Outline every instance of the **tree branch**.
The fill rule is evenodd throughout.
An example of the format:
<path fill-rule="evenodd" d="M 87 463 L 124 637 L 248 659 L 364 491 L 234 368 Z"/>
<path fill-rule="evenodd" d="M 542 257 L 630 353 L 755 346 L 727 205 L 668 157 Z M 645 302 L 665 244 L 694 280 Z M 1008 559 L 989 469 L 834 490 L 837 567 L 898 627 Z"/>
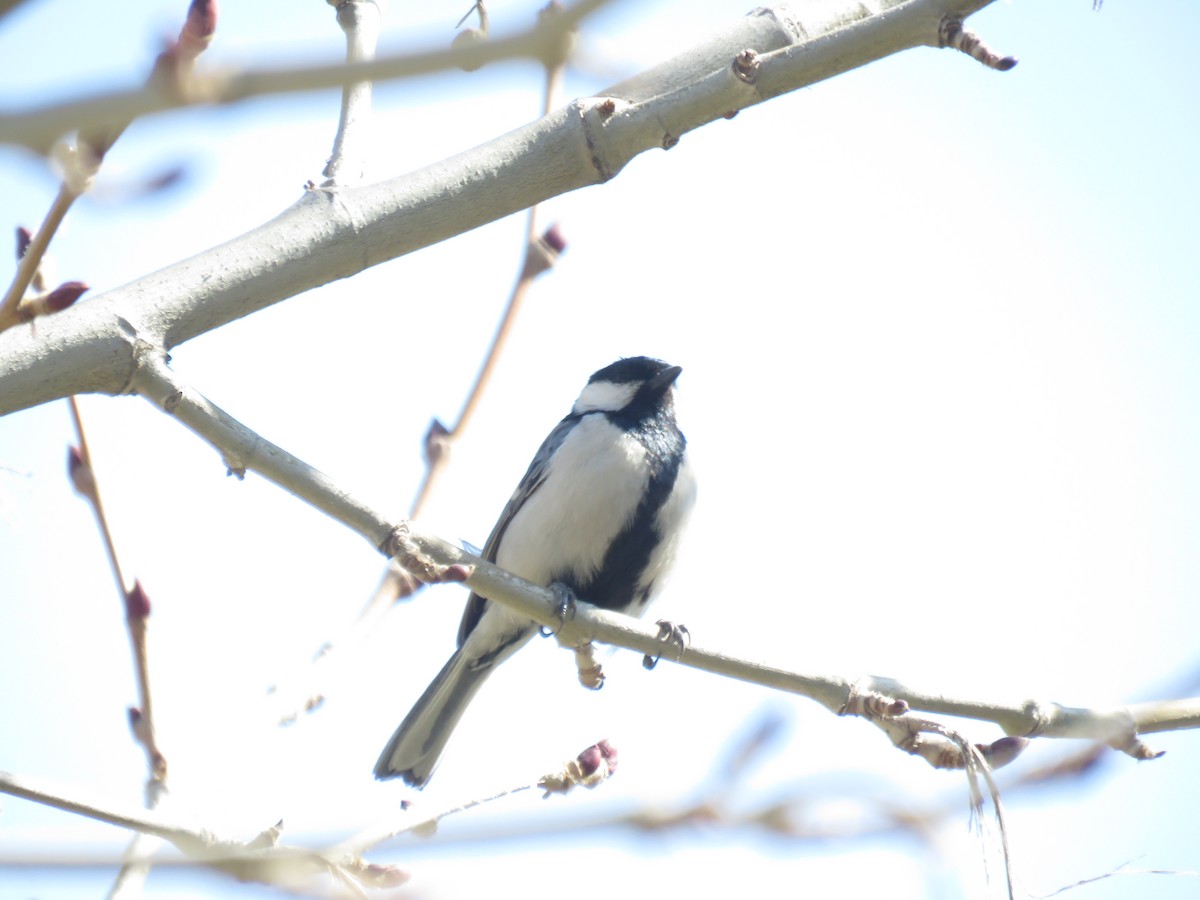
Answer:
<path fill-rule="evenodd" d="M 651 148 L 673 146 L 683 134 L 744 108 L 907 48 L 938 43 L 944 18 L 980 8 L 991 0 L 880 0 L 874 11 L 856 3 L 850 25 L 839 19 L 803 23 L 780 12 L 758 10 L 722 37 L 608 91 L 609 95 L 578 100 L 538 121 L 467 152 L 382 184 L 349 189 L 311 191 L 279 217 L 236 239 L 46 319 L 35 336 L 22 327 L 0 334 L 0 415 L 78 392 L 126 392 L 143 343 L 166 349 L 291 296 L 440 241 L 571 190 L 612 179 L 633 157 Z M 547 17 L 568 26 L 568 14 Z"/>
<path fill-rule="evenodd" d="M 267 829 L 250 841 L 239 841 L 220 837 L 206 830 L 185 827 L 156 813 L 125 810 L 100 803 L 73 799 L 48 786 L 0 772 L 0 792 L 168 841 L 191 859 L 224 871 L 241 880 L 294 888 L 302 887 L 318 875 L 328 875 L 367 887 L 394 887 L 407 879 L 406 873 L 393 867 L 367 864 L 357 855 L 344 851 L 326 853 L 278 844 L 282 823 Z"/>
<path fill-rule="evenodd" d="M 447 49 L 349 63 L 281 69 L 196 73 L 169 86 L 151 84 L 123 91 L 95 94 L 29 112 L 0 108 L 0 143 L 26 147 L 45 154 L 56 140 L 73 130 L 103 127 L 178 108 L 198 105 L 225 104 L 264 95 L 292 93 L 347 86 L 357 83 L 426 75 L 453 69 L 477 69 L 489 63 L 509 59 L 527 58 L 555 65 L 563 55 L 566 34 L 610 0 L 578 0 L 552 22 L 542 24 L 514 37 L 460 45 Z"/>
<path fill-rule="evenodd" d="M 372 85 L 370 81 L 359 81 L 344 86 L 337 133 L 332 154 L 322 174 L 327 178 L 322 187 L 332 187 L 339 184 L 356 183 L 362 180 L 366 163 L 364 131 L 367 127 L 371 111 Z M 370 60 L 374 57 L 380 29 L 381 14 L 377 3 L 372 0 L 329 0 L 337 9 L 337 21 L 345 34 L 347 43 L 347 63 L 353 64 Z"/>
<path fill-rule="evenodd" d="M 902 723 L 908 709 L 994 722 L 1008 735 L 1027 737 L 1085 738 L 1103 742 L 1140 760 L 1158 756 L 1139 740 L 1138 734 L 1195 726 L 1200 699 L 1099 710 L 1069 707 L 1048 701 L 987 702 L 916 690 L 894 679 L 873 676 L 857 679 L 806 674 L 696 646 L 665 643 L 660 629 L 630 617 L 580 603 L 570 621 L 561 621 L 559 596 L 550 589 L 534 585 L 435 536 L 423 533 L 409 521 L 390 521 L 336 486 L 333 480 L 262 438 L 183 385 L 162 359 L 150 355 L 139 368 L 133 387 L 220 450 L 236 474 L 252 469 L 348 526 L 423 582 L 463 581 L 474 591 L 556 631 L 560 643 L 574 648 L 592 641 L 623 647 L 649 656 L 669 658 L 684 665 L 810 698 L 838 714 L 852 712 L 880 721 L 899 746 L 907 739 L 903 732 L 921 732 Z"/>

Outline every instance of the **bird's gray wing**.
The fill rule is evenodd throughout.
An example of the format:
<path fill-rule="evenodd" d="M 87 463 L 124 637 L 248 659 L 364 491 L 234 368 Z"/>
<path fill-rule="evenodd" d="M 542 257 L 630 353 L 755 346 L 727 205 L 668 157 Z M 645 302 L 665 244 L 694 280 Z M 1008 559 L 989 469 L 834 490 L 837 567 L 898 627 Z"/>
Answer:
<path fill-rule="evenodd" d="M 485 544 L 482 555 L 488 562 L 495 562 L 500 543 L 510 523 L 522 506 L 540 487 L 547 477 L 550 461 L 570 430 L 576 425 L 581 417 L 574 413 L 564 418 L 548 435 L 536 453 L 527 471 L 502 512 Z M 488 600 L 473 592 L 468 599 L 460 625 L 457 641 L 460 648 L 486 611 Z"/>

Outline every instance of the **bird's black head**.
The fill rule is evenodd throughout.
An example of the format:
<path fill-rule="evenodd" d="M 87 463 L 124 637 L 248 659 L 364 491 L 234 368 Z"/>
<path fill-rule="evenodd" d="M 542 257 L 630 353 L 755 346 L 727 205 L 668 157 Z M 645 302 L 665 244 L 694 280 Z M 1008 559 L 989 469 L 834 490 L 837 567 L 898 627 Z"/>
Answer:
<path fill-rule="evenodd" d="M 661 408 L 669 409 L 672 405 L 671 389 L 682 369 L 657 359 L 646 357 L 633 357 L 616 361 L 594 373 L 574 406 L 574 412 L 578 414 L 589 412 L 621 413 L 639 418 L 651 414 Z"/>

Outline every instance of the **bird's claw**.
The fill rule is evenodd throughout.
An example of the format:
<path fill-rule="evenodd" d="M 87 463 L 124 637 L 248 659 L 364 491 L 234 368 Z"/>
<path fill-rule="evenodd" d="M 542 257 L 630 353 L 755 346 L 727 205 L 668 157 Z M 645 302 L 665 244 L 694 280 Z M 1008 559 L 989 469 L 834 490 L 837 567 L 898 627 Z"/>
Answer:
<path fill-rule="evenodd" d="M 565 584 L 554 582 L 547 588 L 556 596 L 559 622 L 558 628 L 553 630 L 544 625 L 540 629 L 543 636 L 547 637 L 557 634 L 567 622 L 574 618 L 577 604 L 577 599 L 573 591 Z"/>
<path fill-rule="evenodd" d="M 658 620 L 657 624 L 659 629 L 658 638 L 661 642 L 673 644 L 676 649 L 676 660 L 681 659 L 684 651 L 690 643 L 690 633 L 686 626 L 665 620 Z M 660 657 L 648 654 L 643 657 L 643 665 L 645 669 L 650 670 L 656 667 Z"/>

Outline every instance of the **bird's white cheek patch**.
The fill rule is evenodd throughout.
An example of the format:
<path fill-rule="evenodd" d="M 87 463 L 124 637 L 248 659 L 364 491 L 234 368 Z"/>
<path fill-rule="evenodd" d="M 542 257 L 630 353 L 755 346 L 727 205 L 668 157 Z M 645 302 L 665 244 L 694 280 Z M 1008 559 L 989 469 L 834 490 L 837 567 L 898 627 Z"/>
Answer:
<path fill-rule="evenodd" d="M 583 580 L 597 572 L 615 535 L 632 519 L 647 485 L 644 447 L 600 414 L 585 417 L 569 434 L 554 457 L 548 478 L 513 517 L 495 560 L 501 566 L 536 583 L 544 584 L 557 575 L 568 572 Z"/>
<path fill-rule="evenodd" d="M 581 393 L 573 408 L 576 413 L 584 413 L 592 411 L 606 411 L 613 412 L 623 409 L 632 399 L 636 392 L 637 384 L 617 384 L 605 381 L 599 381 L 587 385 Z"/>

